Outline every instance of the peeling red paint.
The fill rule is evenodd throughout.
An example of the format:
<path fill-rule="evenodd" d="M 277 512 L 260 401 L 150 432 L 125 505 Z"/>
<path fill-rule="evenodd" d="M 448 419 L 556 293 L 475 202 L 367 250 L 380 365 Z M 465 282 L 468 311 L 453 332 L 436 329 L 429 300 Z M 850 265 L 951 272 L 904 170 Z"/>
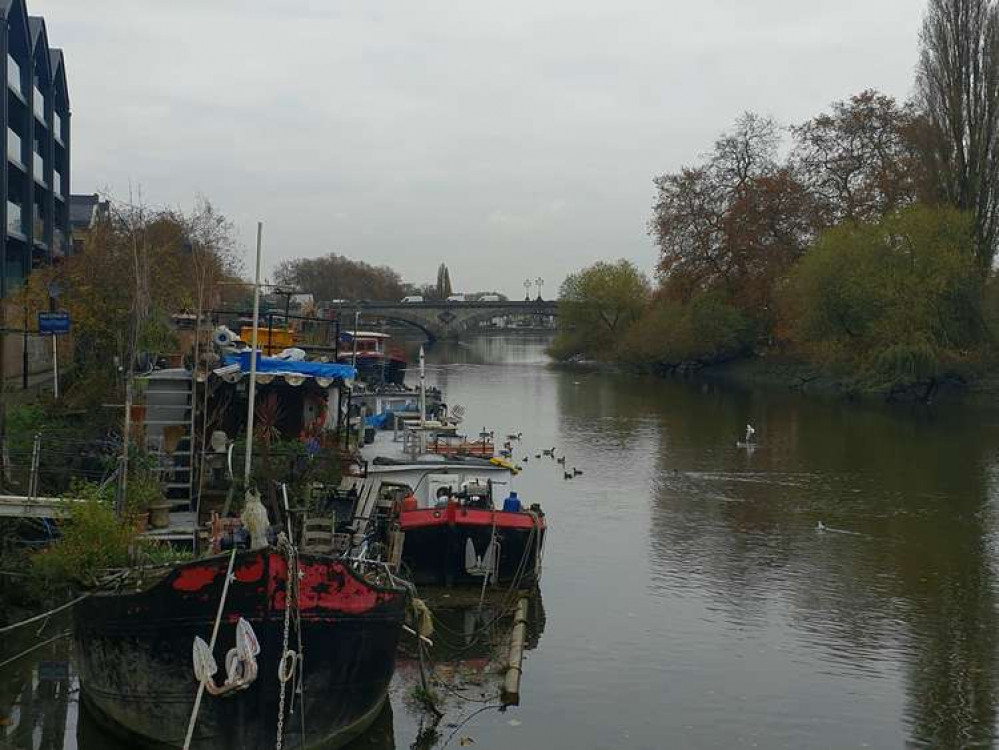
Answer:
<path fill-rule="evenodd" d="M 262 579 L 264 574 L 264 560 L 262 554 L 252 561 L 235 569 L 234 574 L 235 580 L 244 583 L 248 583 L 258 581 Z"/>
<path fill-rule="evenodd" d="M 341 562 L 317 562 L 309 564 L 300 564 L 302 575 L 299 591 L 299 606 L 302 611 L 318 609 L 349 614 L 362 614 L 399 595 L 393 592 L 381 592 L 352 576 Z M 287 561 L 282 557 L 272 554 L 268 587 L 273 609 L 283 611 L 286 605 Z"/>
<path fill-rule="evenodd" d="M 217 576 L 223 572 L 215 565 L 198 565 L 180 569 L 177 576 L 172 583 L 172 587 L 176 590 L 190 592 L 198 591 L 212 584 Z"/>

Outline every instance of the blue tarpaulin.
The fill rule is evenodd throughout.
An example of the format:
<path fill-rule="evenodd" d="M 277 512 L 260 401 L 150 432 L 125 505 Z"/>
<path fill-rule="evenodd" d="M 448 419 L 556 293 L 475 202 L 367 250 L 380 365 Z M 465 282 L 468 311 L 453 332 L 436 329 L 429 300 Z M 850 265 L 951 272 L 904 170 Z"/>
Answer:
<path fill-rule="evenodd" d="M 293 361 L 271 357 L 261 356 L 258 352 L 257 363 L 257 372 L 262 374 L 266 373 L 281 374 L 297 374 L 307 377 L 337 379 L 355 379 L 357 375 L 356 369 L 352 366 L 335 363 L 326 363 L 310 361 Z M 249 351 L 224 357 L 224 365 L 238 364 L 243 372 L 248 373 L 251 368 L 250 354 Z"/>

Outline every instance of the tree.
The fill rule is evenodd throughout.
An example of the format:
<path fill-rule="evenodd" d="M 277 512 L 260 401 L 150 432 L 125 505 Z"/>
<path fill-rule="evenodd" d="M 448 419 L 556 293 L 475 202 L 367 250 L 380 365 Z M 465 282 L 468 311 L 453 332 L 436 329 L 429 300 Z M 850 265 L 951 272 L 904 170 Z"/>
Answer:
<path fill-rule="evenodd" d="M 400 274 L 386 266 L 376 266 L 360 261 L 353 260 L 334 252 L 319 258 L 301 258 L 280 262 L 274 275 L 278 284 L 291 286 L 304 293 L 312 294 L 318 302 L 341 299 L 348 300 L 368 300 L 397 301 L 406 294 Z"/>
<path fill-rule="evenodd" d="M 560 287 L 559 306 L 559 334 L 552 348 L 553 353 L 560 358 L 582 355 L 589 357 L 608 359 L 612 356 L 621 336 L 641 315 L 650 295 L 649 281 L 630 261 L 622 259 L 614 263 L 598 262 L 566 278 Z"/>
<path fill-rule="evenodd" d="M 896 210 L 915 201 L 920 184 L 920 161 L 914 141 L 917 115 L 911 105 L 899 106 L 895 99 L 872 90 L 867 90 L 846 100 L 832 103 L 830 112 L 821 114 L 801 125 L 791 128 L 795 141 L 792 156 L 794 173 L 815 199 L 815 221 L 821 227 L 831 226 L 842 221 L 875 221 Z"/>
<path fill-rule="evenodd" d="M 921 47 L 917 78 L 918 103 L 930 129 L 926 155 L 940 198 L 973 215 L 974 247 L 982 271 L 986 273 L 992 269 L 999 229 L 999 8 L 993 0 L 930 0 L 920 36 Z"/>
<path fill-rule="evenodd" d="M 773 120 L 748 114 L 738 120 L 733 132 L 720 137 L 703 164 L 656 178 L 657 197 L 650 229 L 660 250 L 659 270 L 666 297 L 687 302 L 700 293 L 715 291 L 757 315 L 770 309 L 773 287 L 807 245 L 812 236 L 813 212 L 811 195 L 790 170 L 777 162 L 778 127 Z"/>
<path fill-rule="evenodd" d="M 788 297 L 797 341 L 810 356 L 824 363 L 838 365 L 872 383 L 891 387 L 933 382 L 942 375 L 959 370 L 986 335 L 981 313 L 982 283 L 973 251 L 973 218 L 950 207 L 934 208 L 918 205 L 889 216 L 876 224 L 845 223 L 823 233 L 812 250 L 801 260 L 791 276 Z"/>
<path fill-rule="evenodd" d="M 452 286 L 448 268 L 445 263 L 441 263 L 438 269 L 435 293 L 436 299 L 445 300 L 452 295 Z"/>
<path fill-rule="evenodd" d="M 172 313 L 206 307 L 218 282 L 238 271 L 239 259 L 230 223 L 202 198 L 189 215 L 179 211 L 157 210 L 138 204 L 112 201 L 109 214 L 93 227 L 85 252 L 67 257 L 60 266 L 41 269 L 31 275 L 24 287 L 11 299 L 34 319 L 36 312 L 48 309 L 47 282 L 57 280 L 64 290 L 59 302 L 72 314 L 74 347 L 73 378 L 76 392 L 85 403 L 88 398 L 107 400 L 107 394 L 120 384 L 120 376 L 140 352 L 163 353 L 166 346 L 174 344 L 169 318 Z"/>

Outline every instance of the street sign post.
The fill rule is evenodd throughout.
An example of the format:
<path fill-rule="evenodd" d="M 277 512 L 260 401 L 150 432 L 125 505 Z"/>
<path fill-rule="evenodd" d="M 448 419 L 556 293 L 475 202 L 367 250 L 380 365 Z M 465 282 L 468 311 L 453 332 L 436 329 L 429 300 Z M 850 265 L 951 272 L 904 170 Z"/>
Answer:
<path fill-rule="evenodd" d="M 51 336 L 52 341 L 54 398 L 59 399 L 59 380 L 57 336 L 65 335 L 70 332 L 71 323 L 69 313 L 56 311 L 52 312 L 38 312 L 38 334 Z M 49 295 L 53 301 L 56 295 Z"/>

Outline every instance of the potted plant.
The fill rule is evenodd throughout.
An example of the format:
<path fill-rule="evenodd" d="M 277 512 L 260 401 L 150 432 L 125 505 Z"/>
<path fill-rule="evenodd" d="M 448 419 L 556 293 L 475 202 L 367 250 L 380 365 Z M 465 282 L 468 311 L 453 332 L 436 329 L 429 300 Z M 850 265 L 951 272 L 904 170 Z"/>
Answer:
<path fill-rule="evenodd" d="M 166 528 L 169 524 L 169 504 L 165 504 L 166 510 L 164 515 L 163 508 L 165 499 L 161 484 L 153 472 L 148 470 L 140 470 L 131 474 L 127 486 L 125 505 L 128 513 L 134 520 L 137 530 L 144 531 L 150 523 L 155 528 Z"/>

